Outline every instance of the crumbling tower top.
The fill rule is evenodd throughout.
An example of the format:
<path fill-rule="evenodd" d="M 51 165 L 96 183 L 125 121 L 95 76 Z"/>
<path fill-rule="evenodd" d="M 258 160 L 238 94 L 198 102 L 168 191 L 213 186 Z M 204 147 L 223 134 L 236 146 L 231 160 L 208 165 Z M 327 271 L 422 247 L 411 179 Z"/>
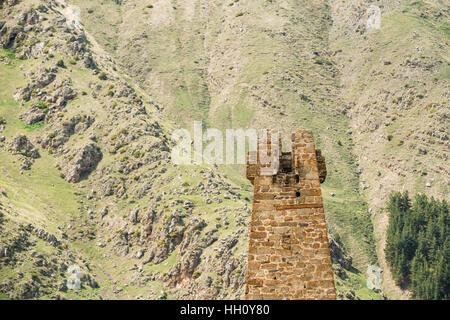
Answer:
<path fill-rule="evenodd" d="M 292 134 L 292 152 L 281 152 L 282 148 L 281 138 L 276 130 L 265 130 L 266 137 L 261 138 L 261 132 L 258 138 L 257 151 L 249 151 L 247 165 L 247 177 L 253 184 L 255 176 L 264 175 L 293 174 L 299 178 L 303 177 L 304 179 L 311 178 L 318 171 L 320 184 L 324 182 L 327 174 L 325 160 L 321 153 L 320 149 L 315 149 L 313 136 L 311 130 L 300 130 Z M 271 160 L 271 164 L 262 164 L 260 160 L 261 156 L 261 151 L 264 151 Z M 272 145 L 274 135 L 277 136 L 278 144 Z M 272 167 L 277 167 L 277 169 L 269 170 Z"/>

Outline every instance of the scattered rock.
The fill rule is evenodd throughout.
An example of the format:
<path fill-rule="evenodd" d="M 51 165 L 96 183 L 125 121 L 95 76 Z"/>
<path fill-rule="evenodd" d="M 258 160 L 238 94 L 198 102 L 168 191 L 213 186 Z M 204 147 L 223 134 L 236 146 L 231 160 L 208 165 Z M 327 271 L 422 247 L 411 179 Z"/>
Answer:
<path fill-rule="evenodd" d="M 349 291 L 345 293 L 345 298 L 349 300 L 355 300 L 355 292 L 353 290 L 349 290 Z"/>
<path fill-rule="evenodd" d="M 370 185 L 366 184 L 365 181 L 361 181 L 360 186 L 362 190 L 365 190 L 370 188 Z"/>

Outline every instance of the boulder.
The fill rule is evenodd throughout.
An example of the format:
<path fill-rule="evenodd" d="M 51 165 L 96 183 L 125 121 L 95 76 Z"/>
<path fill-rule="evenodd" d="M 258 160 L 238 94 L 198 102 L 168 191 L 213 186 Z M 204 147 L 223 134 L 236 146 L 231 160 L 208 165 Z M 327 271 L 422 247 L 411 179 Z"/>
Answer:
<path fill-rule="evenodd" d="M 39 88 L 43 88 L 45 87 L 55 80 L 56 76 L 55 73 L 49 72 L 43 72 L 36 80 L 36 86 Z"/>
<path fill-rule="evenodd" d="M 66 80 L 68 81 L 63 81 L 58 83 L 54 85 L 55 89 L 55 90 L 49 98 L 50 102 L 51 102 L 58 106 L 64 106 L 68 103 L 67 102 L 75 98 L 77 94 L 76 93 L 71 87 L 70 85 L 70 81 Z"/>
<path fill-rule="evenodd" d="M 9 256 L 9 254 L 10 250 L 9 250 L 8 246 L 0 244 L 0 258 L 1 258 Z"/>
<path fill-rule="evenodd" d="M 17 134 L 14 138 L 11 144 L 11 152 L 15 154 L 21 154 L 27 157 L 36 158 L 40 156 L 38 151 L 35 147 L 29 140 L 26 136 L 21 134 Z"/>
<path fill-rule="evenodd" d="M 84 60 L 83 60 L 85 67 L 91 69 L 95 69 L 97 66 L 94 60 L 93 59 L 92 55 L 90 53 L 86 53 L 84 56 Z"/>
<path fill-rule="evenodd" d="M 138 223 L 140 219 L 139 214 L 140 212 L 139 207 L 135 207 L 130 213 L 129 215 L 130 221 L 134 224 Z"/>
<path fill-rule="evenodd" d="M 26 102 L 30 100 L 32 91 L 30 84 L 25 85 L 27 86 L 17 89 L 17 90 L 14 95 L 14 99 L 19 102 Z"/>
<path fill-rule="evenodd" d="M 71 160 L 67 161 L 67 160 L 60 164 L 63 171 L 64 178 L 69 182 L 75 183 L 80 181 L 82 177 L 88 174 L 94 170 L 102 158 L 102 153 L 100 148 L 94 143 L 90 143 L 75 152 L 69 159 L 72 158 Z"/>

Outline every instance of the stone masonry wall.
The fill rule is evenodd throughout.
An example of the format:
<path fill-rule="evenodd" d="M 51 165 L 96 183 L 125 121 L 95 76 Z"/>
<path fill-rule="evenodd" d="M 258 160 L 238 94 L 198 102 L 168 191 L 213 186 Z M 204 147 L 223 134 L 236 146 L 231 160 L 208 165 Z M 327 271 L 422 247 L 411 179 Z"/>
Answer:
<path fill-rule="evenodd" d="M 258 139 L 258 151 L 249 152 L 247 171 L 247 176 L 254 184 L 254 196 L 250 234 L 245 299 L 336 299 L 335 290 L 327 232 L 320 185 L 325 180 L 326 174 L 325 161 L 319 150 L 315 149 L 312 132 L 308 130 L 299 130 L 292 135 L 292 153 L 281 153 L 281 144 L 275 146 L 270 143 L 270 138 L 265 141 Z M 278 170 L 267 170 L 268 165 L 261 164 L 259 150 L 270 151 L 276 150 L 271 157 L 274 162 L 278 161 L 279 166 Z M 269 137 L 276 131 L 267 131 Z M 258 159 L 256 164 L 250 161 Z"/>

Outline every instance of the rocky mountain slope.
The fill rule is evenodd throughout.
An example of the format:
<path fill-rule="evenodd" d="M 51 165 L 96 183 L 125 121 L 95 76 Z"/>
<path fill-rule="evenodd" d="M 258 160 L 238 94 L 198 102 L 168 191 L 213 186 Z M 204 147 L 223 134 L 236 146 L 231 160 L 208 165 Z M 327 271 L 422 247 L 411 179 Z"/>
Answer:
<path fill-rule="evenodd" d="M 219 128 L 280 128 L 288 149 L 290 133 L 298 127 L 312 128 L 327 161 L 329 175 L 323 187 L 338 292 L 341 299 L 380 299 L 380 266 L 383 272 L 383 292 L 392 298 L 408 297 L 391 282 L 383 254 L 386 217 L 382 209 L 389 191 L 406 188 L 443 198 L 448 197 L 448 18 L 449 8 L 441 1 L 271 1 L 208 1 L 74 0 L 70 1 L 0 0 L 0 195 L 0 298 L 204 299 L 242 298 L 252 194 L 243 166 L 174 166 L 170 160 L 171 132 L 178 127 L 192 128 L 192 120 L 203 120 L 205 126 Z"/>
<path fill-rule="evenodd" d="M 407 298 L 407 293 L 400 290 L 391 282 L 389 269 L 385 263 L 384 252 L 385 238 L 388 216 L 383 210 L 389 194 L 393 191 L 407 190 L 412 194 L 419 192 L 434 196 L 439 199 L 449 199 L 450 176 L 448 163 L 449 151 L 449 84 L 450 74 L 449 55 L 450 5 L 444 1 L 370 1 L 350 1 L 343 5 L 336 1 L 331 4 L 333 24 L 330 34 L 330 41 L 341 76 L 341 94 L 345 102 L 343 111 L 349 116 L 355 144 L 354 153 L 359 163 L 361 184 L 364 196 L 370 207 L 378 245 L 377 250 L 379 261 L 384 271 L 384 293 L 397 298 Z M 379 19 L 380 26 L 370 23 Z"/>

